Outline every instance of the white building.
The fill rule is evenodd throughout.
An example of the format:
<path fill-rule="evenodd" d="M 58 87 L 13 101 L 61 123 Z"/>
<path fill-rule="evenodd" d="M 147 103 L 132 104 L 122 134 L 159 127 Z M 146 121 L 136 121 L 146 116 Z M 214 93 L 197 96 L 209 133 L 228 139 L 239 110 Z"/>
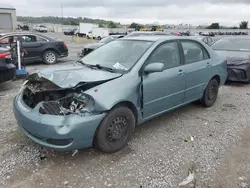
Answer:
<path fill-rule="evenodd" d="M 17 25 L 16 13 L 16 9 L 14 7 L 7 5 L 0 5 L 0 31 L 12 31 L 16 29 Z"/>

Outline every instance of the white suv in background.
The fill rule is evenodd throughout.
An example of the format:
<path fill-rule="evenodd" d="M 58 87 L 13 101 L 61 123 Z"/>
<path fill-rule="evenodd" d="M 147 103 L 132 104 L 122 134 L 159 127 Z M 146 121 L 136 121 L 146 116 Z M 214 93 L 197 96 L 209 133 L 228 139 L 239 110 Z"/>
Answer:
<path fill-rule="evenodd" d="M 37 25 L 34 27 L 33 28 L 35 31 L 47 33 L 48 32 L 48 28 L 46 26 L 42 25 Z"/>

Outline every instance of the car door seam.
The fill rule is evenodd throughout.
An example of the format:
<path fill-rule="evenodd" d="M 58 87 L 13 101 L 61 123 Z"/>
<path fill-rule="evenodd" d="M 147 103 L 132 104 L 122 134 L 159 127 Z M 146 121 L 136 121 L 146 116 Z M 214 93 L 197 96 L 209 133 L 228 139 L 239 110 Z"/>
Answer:
<path fill-rule="evenodd" d="M 186 91 L 188 91 L 195 88 L 208 84 L 205 82 L 204 83 L 191 87 L 186 89 Z"/>
<path fill-rule="evenodd" d="M 180 94 L 186 91 L 184 90 L 182 90 L 182 91 L 174 93 L 170 95 L 159 98 L 146 103 L 144 104 L 146 105 L 159 101 L 167 98 L 175 95 Z"/>

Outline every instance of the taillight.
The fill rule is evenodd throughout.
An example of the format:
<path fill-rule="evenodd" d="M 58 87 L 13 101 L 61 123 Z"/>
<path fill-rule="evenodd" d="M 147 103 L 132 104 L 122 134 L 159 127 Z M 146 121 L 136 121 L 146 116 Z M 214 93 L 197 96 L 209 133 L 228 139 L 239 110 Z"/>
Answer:
<path fill-rule="evenodd" d="M 226 60 L 226 64 L 228 64 L 228 60 Z"/>
<path fill-rule="evenodd" d="M 65 42 L 62 42 L 63 46 L 67 47 L 65 46 L 67 46 Z"/>
<path fill-rule="evenodd" d="M 0 58 L 9 58 L 10 57 L 10 53 L 8 52 L 9 53 L 4 53 L 0 54 Z"/>

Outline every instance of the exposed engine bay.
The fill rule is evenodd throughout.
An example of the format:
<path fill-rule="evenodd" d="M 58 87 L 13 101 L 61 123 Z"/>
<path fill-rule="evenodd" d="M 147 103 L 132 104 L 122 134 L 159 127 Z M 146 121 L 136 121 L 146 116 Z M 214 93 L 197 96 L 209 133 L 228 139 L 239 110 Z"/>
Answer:
<path fill-rule="evenodd" d="M 27 106 L 33 109 L 41 102 L 41 106 L 38 111 L 42 114 L 59 115 L 65 115 L 76 114 L 81 116 L 85 116 L 91 113 L 96 113 L 94 106 L 94 101 L 91 96 L 84 94 L 84 90 L 85 91 L 104 82 L 81 83 L 77 87 L 71 88 L 61 88 L 48 80 L 44 79 L 39 80 L 30 80 L 25 84 L 25 88 L 23 92 L 23 100 Z"/>

